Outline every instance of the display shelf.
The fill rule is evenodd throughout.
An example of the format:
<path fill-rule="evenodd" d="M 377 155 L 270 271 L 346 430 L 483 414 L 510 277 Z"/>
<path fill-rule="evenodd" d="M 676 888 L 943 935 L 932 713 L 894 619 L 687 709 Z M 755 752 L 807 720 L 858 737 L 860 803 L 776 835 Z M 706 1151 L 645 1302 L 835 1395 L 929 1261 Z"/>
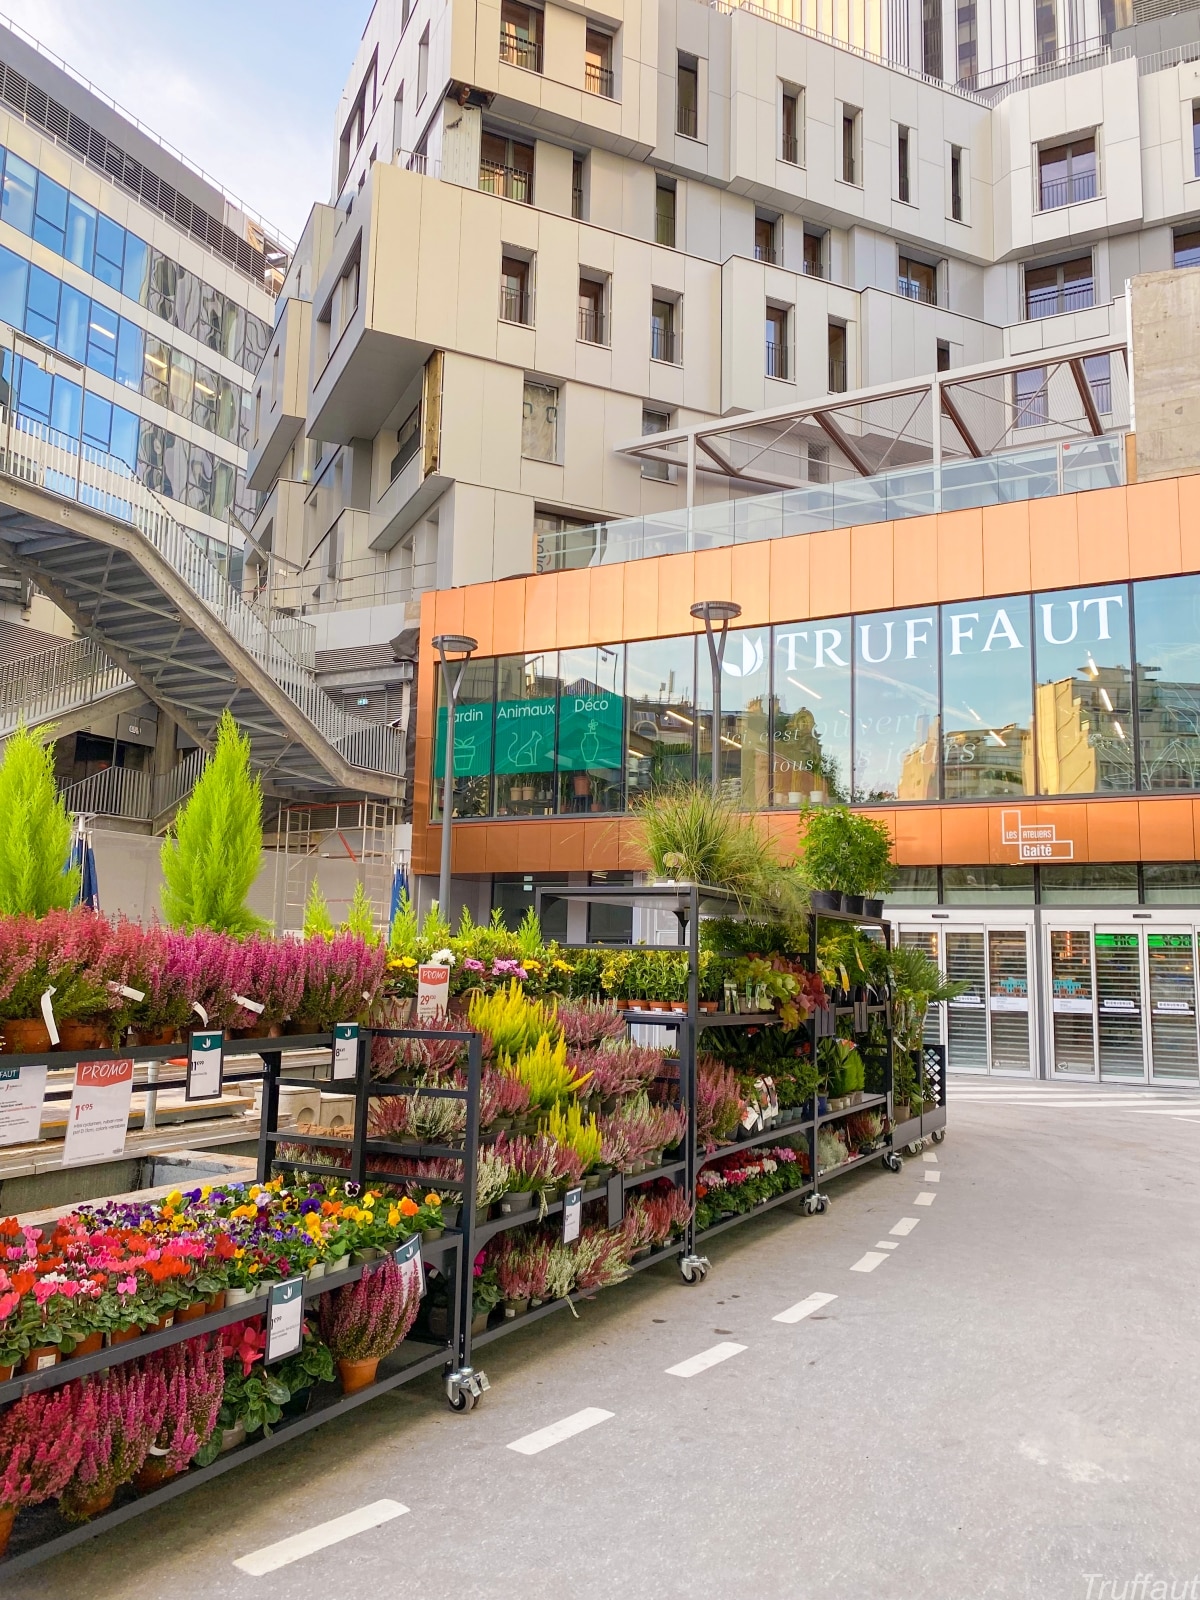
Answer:
<path fill-rule="evenodd" d="M 887 1111 L 888 1095 L 884 1094 L 866 1095 L 861 1101 L 851 1106 L 819 1115 L 816 1121 L 818 1127 L 864 1112 L 874 1110 Z"/>
<path fill-rule="evenodd" d="M 873 1161 L 883 1161 L 890 1151 L 890 1147 L 885 1141 L 871 1151 L 851 1158 L 835 1167 L 820 1172 L 817 1181 L 818 1191 L 821 1184 L 844 1175 Z"/>
<path fill-rule="evenodd" d="M 758 1203 L 748 1211 L 737 1213 L 729 1217 L 720 1219 L 706 1228 L 697 1230 L 696 1236 L 697 1245 L 714 1236 L 754 1217 L 769 1211 L 791 1200 L 802 1200 L 813 1192 L 814 1185 L 807 1178 L 803 1184 Z"/>
<path fill-rule="evenodd" d="M 782 1144 L 791 1139 L 811 1135 L 813 1124 L 812 1119 L 793 1122 L 718 1146 L 715 1150 L 697 1155 L 697 1173 L 705 1165 L 736 1154 L 740 1151 L 754 1149 L 770 1143 Z"/>
<path fill-rule="evenodd" d="M 682 1156 L 643 1173 L 621 1175 L 624 1188 L 627 1193 L 645 1184 L 669 1177 L 673 1182 L 677 1176 L 686 1172 L 686 1161 Z"/>

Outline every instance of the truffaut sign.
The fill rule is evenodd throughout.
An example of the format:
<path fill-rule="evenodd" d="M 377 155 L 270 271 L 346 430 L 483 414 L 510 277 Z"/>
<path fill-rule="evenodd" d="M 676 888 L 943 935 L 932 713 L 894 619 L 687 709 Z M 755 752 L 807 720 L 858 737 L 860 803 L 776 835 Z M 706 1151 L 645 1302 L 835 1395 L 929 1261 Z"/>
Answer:
<path fill-rule="evenodd" d="M 1006 810 L 1001 813 L 1001 835 L 1003 844 L 1017 849 L 1019 860 L 1024 862 L 1072 860 L 1074 855 L 1073 839 L 1058 839 L 1055 823 L 1024 824 L 1020 811 Z"/>

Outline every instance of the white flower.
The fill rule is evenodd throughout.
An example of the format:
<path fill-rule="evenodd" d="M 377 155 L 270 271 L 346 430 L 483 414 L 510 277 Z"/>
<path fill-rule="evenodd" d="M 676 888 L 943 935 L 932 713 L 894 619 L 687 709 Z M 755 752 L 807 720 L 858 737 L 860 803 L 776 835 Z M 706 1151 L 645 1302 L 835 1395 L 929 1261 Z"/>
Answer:
<path fill-rule="evenodd" d="M 436 952 L 431 956 L 430 960 L 432 964 L 441 965 L 452 967 L 456 959 L 448 947 Z"/>

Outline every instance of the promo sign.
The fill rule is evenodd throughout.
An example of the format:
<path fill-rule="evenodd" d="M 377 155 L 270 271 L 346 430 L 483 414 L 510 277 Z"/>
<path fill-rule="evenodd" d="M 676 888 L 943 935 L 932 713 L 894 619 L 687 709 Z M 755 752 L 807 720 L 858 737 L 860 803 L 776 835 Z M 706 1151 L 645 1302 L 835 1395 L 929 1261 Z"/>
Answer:
<path fill-rule="evenodd" d="M 300 1349 L 303 1336 L 303 1291 L 305 1279 L 300 1276 L 271 1285 L 270 1292 L 267 1343 L 263 1362 L 270 1363 L 295 1353 Z"/>
<path fill-rule="evenodd" d="M 357 1074 L 359 1028 L 357 1024 L 344 1023 L 335 1025 L 334 1034 L 332 1069 L 332 1079 L 337 1080 L 355 1079 Z"/>
<path fill-rule="evenodd" d="M 450 968 L 443 964 L 423 964 L 418 967 L 418 988 L 416 1006 L 416 1020 L 420 1022 L 431 1020 L 446 1013 L 448 1009 Z"/>
<path fill-rule="evenodd" d="M 223 1031 L 192 1032 L 190 1036 L 185 1098 L 188 1102 L 221 1098 L 223 1087 Z"/>
<path fill-rule="evenodd" d="M 134 1063 L 131 1058 L 103 1061 L 82 1061 L 77 1064 L 62 1159 L 63 1166 L 118 1158 L 124 1150 L 132 1092 Z"/>
<path fill-rule="evenodd" d="M 38 1141 L 48 1069 L 44 1064 L 24 1067 L 0 1067 L 0 1146 Z"/>

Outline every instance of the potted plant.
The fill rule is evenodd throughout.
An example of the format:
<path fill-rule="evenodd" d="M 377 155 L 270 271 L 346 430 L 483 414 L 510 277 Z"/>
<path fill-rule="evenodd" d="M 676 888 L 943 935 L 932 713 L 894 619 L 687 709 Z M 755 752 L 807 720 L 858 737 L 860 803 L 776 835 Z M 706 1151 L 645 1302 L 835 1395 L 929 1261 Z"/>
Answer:
<path fill-rule="evenodd" d="M 405 1271 L 390 1256 L 367 1271 L 358 1281 L 321 1297 L 319 1304 L 320 1333 L 336 1362 L 344 1393 L 352 1393 L 374 1382 L 379 1362 L 407 1335 L 419 1307 L 420 1297 L 416 1275 Z"/>
<path fill-rule="evenodd" d="M 197 1464 L 204 1465 L 259 1431 L 269 1434 L 282 1415 L 282 1407 L 289 1399 L 289 1392 L 276 1373 L 263 1363 L 267 1336 L 260 1316 L 241 1322 L 228 1325 L 223 1329 L 221 1346 L 224 1378 L 221 1402 L 216 1425 L 212 1433 L 196 1454 Z"/>
<path fill-rule="evenodd" d="M 133 1480 L 141 1492 L 150 1491 L 189 1466 L 197 1451 L 210 1440 L 216 1428 L 224 1390 L 224 1366 L 220 1336 L 195 1338 L 148 1354 L 143 1361 L 148 1406 L 160 1421 L 145 1461 Z"/>
<path fill-rule="evenodd" d="M 857 914 L 866 914 L 866 897 L 872 897 L 871 915 L 882 915 L 882 898 L 892 882 L 891 837 L 886 825 L 859 814 L 842 805 L 808 805 L 800 813 L 802 848 L 799 870 L 804 883 L 810 888 L 814 910 L 844 910 Z"/>
<path fill-rule="evenodd" d="M 472 1334 L 477 1335 L 485 1331 L 491 1313 L 505 1297 L 497 1276 L 495 1265 L 486 1265 L 482 1251 L 475 1261 L 472 1294 Z"/>
<path fill-rule="evenodd" d="M 0 1413 L 0 1557 L 7 1547 L 16 1515 L 23 1508 L 59 1498 L 76 1472 L 86 1435 L 93 1427 L 91 1389 L 78 1382 L 25 1396 Z"/>
<path fill-rule="evenodd" d="M 312 1389 L 316 1384 L 333 1381 L 335 1368 L 332 1354 L 329 1348 L 317 1334 L 312 1324 L 306 1319 L 303 1325 L 301 1348 L 278 1364 L 275 1370 L 279 1382 L 288 1390 L 289 1398 L 282 1406 L 284 1415 L 300 1415 L 307 1411 L 312 1397 Z"/>
<path fill-rule="evenodd" d="M 85 1521 L 109 1508 L 119 1487 L 132 1480 L 144 1464 L 160 1427 L 162 1398 L 148 1382 L 140 1363 L 128 1362 L 92 1375 L 88 1383 L 93 1409 L 83 1433 L 81 1452 L 75 1469 L 59 1500 L 60 1508 L 69 1521 Z"/>

